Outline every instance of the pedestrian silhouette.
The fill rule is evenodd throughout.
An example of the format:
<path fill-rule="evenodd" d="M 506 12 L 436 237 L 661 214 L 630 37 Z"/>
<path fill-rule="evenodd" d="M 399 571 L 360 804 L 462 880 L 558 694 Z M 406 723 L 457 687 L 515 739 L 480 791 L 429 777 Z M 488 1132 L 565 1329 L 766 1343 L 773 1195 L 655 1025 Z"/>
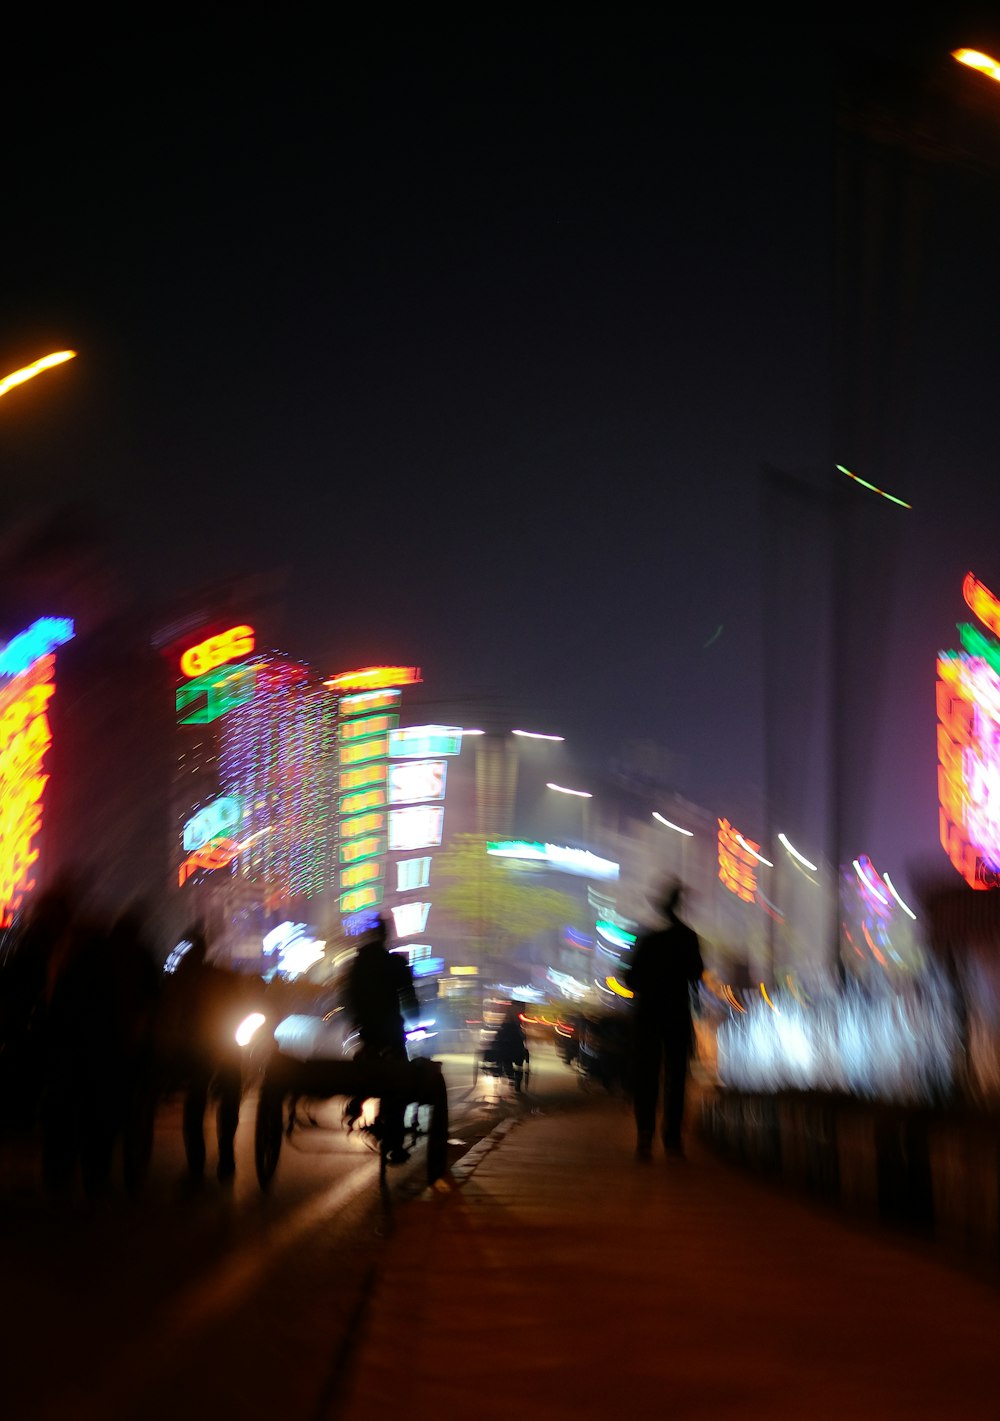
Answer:
<path fill-rule="evenodd" d="M 651 1158 L 661 1077 L 663 1081 L 662 1141 L 668 1153 L 682 1155 L 682 1130 L 688 1065 L 694 1042 L 690 989 L 701 978 L 703 964 L 697 935 L 677 916 L 682 890 L 679 884 L 672 887 L 661 903 L 667 926 L 641 935 L 635 945 L 630 966 L 624 971 L 625 982 L 634 995 L 635 1055 L 634 1074 L 634 1110 L 637 1133 L 637 1157 L 643 1161 Z"/>
<path fill-rule="evenodd" d="M 166 982 L 160 1028 L 160 1054 L 169 1087 L 183 1091 L 183 1135 L 189 1172 L 194 1183 L 202 1181 L 206 1160 L 204 1117 L 209 1100 L 214 1101 L 218 1150 L 217 1175 L 221 1181 L 231 1180 L 235 1172 L 235 1140 L 242 1094 L 242 1054 L 235 1034 L 241 1022 L 258 1003 L 253 980 L 207 960 L 208 944 L 203 928 L 195 924 L 184 934 L 190 944 Z"/>
<path fill-rule="evenodd" d="M 356 1059 L 407 1062 L 404 1015 L 415 1021 L 419 1016 L 419 1007 L 410 966 L 405 957 L 388 949 L 388 935 L 386 920 L 380 916 L 377 925 L 359 948 L 349 972 L 345 989 L 347 1011 L 360 1036 L 361 1046 Z M 404 1163 L 409 1157 L 403 1143 L 406 1100 L 394 1092 L 382 1096 L 379 1113 L 379 1125 L 383 1150 L 389 1163 Z M 349 1102 L 345 1114 L 351 1124 L 360 1115 L 363 1101 L 356 1098 Z"/>
<path fill-rule="evenodd" d="M 518 1004 L 512 1002 L 485 1055 L 485 1060 L 494 1063 L 502 1075 L 512 1082 L 516 1093 L 521 1091 L 524 1065 L 529 1056 Z"/>

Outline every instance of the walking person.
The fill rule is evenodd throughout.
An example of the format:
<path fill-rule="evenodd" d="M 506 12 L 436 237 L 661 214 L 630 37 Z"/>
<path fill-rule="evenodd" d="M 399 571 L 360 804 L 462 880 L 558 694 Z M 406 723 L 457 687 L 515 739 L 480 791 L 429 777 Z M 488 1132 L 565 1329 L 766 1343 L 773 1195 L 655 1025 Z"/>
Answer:
<path fill-rule="evenodd" d="M 661 1076 L 663 1080 L 662 1140 L 668 1154 L 683 1155 L 682 1129 L 688 1066 L 694 1043 L 690 988 L 698 982 L 704 969 L 698 939 L 694 931 L 677 916 L 683 888 L 678 883 L 668 892 L 661 906 L 667 925 L 641 935 L 634 948 L 631 964 L 625 971 L 625 983 L 634 993 L 635 1056 L 634 1077 L 634 1109 L 637 1133 L 636 1157 L 643 1161 L 651 1160 Z"/>

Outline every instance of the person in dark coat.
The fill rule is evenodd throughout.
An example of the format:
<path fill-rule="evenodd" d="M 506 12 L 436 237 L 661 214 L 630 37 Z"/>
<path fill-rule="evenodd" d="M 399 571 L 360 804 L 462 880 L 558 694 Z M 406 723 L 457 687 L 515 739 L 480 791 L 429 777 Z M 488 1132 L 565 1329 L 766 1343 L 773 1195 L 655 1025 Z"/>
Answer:
<path fill-rule="evenodd" d="M 524 1064 L 529 1055 L 518 1004 L 511 1004 L 486 1054 L 486 1059 L 495 1063 L 503 1075 L 513 1083 L 515 1092 L 520 1093 L 522 1084 Z"/>
<path fill-rule="evenodd" d="M 408 1061 L 404 1015 L 416 1021 L 420 1009 L 409 964 L 403 955 L 389 951 L 386 920 L 381 916 L 376 927 L 359 949 L 350 969 L 345 991 L 347 1011 L 361 1038 L 359 1057 L 404 1062 Z M 390 1163 L 404 1163 L 409 1156 L 403 1145 L 406 1100 L 388 1095 L 381 1100 L 379 1120 L 386 1157 Z M 352 1099 L 347 1108 L 347 1118 L 352 1121 L 360 1115 L 362 1102 Z"/>
<path fill-rule="evenodd" d="M 697 935 L 678 916 L 682 888 L 675 884 L 661 904 L 667 925 L 642 935 L 634 946 L 631 964 L 625 971 L 625 983 L 634 994 L 635 1055 L 634 1076 L 634 1109 L 637 1132 L 637 1156 L 642 1160 L 651 1159 L 661 1075 L 664 1088 L 662 1136 L 665 1149 L 671 1154 L 682 1155 L 682 1128 L 688 1065 L 694 1043 L 690 990 L 699 980 L 704 969 Z"/>
<path fill-rule="evenodd" d="M 195 1183 L 203 1178 L 206 1156 L 204 1117 L 209 1098 L 215 1102 L 217 1148 L 217 1176 L 223 1182 L 231 1180 L 235 1172 L 235 1142 L 242 1092 L 242 1055 L 234 1034 L 245 1016 L 261 1004 L 262 984 L 207 960 L 208 944 L 201 926 L 195 925 L 184 934 L 190 945 L 165 985 L 163 1010 L 161 1014 L 160 1050 L 168 1085 L 183 1090 L 183 1134 L 189 1172 Z"/>

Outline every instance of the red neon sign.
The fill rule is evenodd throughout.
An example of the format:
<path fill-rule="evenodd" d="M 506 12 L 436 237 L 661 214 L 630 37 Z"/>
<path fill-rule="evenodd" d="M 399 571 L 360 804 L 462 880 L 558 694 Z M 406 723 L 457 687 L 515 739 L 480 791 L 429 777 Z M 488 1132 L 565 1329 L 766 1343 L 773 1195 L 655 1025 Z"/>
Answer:
<path fill-rule="evenodd" d="M 392 666 L 374 666 L 341 673 L 327 680 L 324 684 L 330 689 L 341 692 L 375 690 L 419 683 L 422 679 L 420 669 L 416 667 Z"/>
<path fill-rule="evenodd" d="M 32 869 L 40 854 L 34 840 L 41 827 L 43 794 L 49 776 L 41 772 L 44 758 L 52 739 L 46 709 L 54 690 L 54 654 L 39 657 L 31 666 L 0 689 L 0 926 L 8 925 L 35 884 Z"/>
<path fill-rule="evenodd" d="M 1000 636 L 1000 600 L 981 582 L 969 571 L 964 578 L 962 591 L 964 599 L 971 610 L 988 629 L 996 635 Z"/>
<path fill-rule="evenodd" d="M 241 624 L 187 649 L 180 658 L 180 669 L 187 677 L 196 677 L 214 669 L 218 666 L 253 652 L 255 645 L 254 628 Z"/>

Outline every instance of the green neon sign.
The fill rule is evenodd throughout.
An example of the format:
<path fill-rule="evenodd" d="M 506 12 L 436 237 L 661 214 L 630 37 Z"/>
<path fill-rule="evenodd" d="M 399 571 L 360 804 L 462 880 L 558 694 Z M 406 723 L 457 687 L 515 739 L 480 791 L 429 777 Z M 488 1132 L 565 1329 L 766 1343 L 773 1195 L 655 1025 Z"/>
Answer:
<path fill-rule="evenodd" d="M 963 647 L 968 654 L 983 658 L 996 673 L 1000 674 L 1000 644 L 993 636 L 988 636 L 970 623 L 958 624 L 958 629 Z"/>
<path fill-rule="evenodd" d="M 221 667 L 191 679 L 176 692 L 176 708 L 180 724 L 209 723 L 232 709 L 249 701 L 254 695 L 256 666 Z M 183 715 L 179 713 L 198 701 L 193 710 Z"/>

